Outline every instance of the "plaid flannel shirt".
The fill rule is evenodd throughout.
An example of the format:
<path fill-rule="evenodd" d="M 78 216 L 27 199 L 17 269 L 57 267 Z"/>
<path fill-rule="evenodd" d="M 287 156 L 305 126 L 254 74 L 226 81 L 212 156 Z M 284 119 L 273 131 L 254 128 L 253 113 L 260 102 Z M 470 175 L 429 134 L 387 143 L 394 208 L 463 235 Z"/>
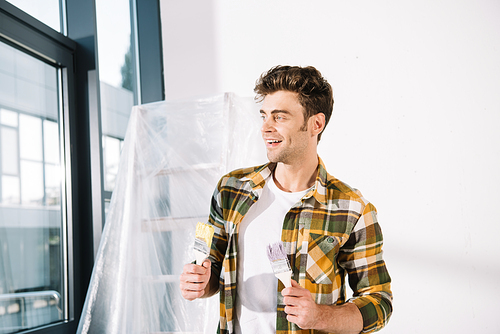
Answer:
<path fill-rule="evenodd" d="M 297 204 L 292 207 L 285 217 L 282 230 L 282 238 L 293 272 L 292 277 L 303 287 L 309 290 L 317 303 L 322 304 L 338 305 L 346 302 L 345 279 L 346 273 L 354 297 L 347 301 L 354 303 L 359 309 L 363 317 L 364 333 L 374 332 L 385 326 L 392 312 L 392 294 L 390 288 L 391 280 L 382 257 L 382 233 L 377 220 L 375 207 L 364 199 L 359 191 L 353 189 L 328 174 L 322 161 L 319 157 L 319 162 L 317 175 L 315 184 Z M 236 259 L 238 252 L 238 236 L 239 224 L 251 205 L 257 201 L 262 191 L 265 181 L 271 174 L 277 164 L 270 163 L 259 167 L 236 170 L 222 177 L 213 195 L 209 223 L 213 225 L 215 230 L 211 248 L 212 274 L 219 276 L 220 304 L 220 320 L 218 333 L 234 333 L 236 289 Z M 293 323 L 287 322 L 281 292 L 283 286 L 280 281 L 278 287 L 276 333 L 320 333 L 314 330 L 303 330 Z"/>

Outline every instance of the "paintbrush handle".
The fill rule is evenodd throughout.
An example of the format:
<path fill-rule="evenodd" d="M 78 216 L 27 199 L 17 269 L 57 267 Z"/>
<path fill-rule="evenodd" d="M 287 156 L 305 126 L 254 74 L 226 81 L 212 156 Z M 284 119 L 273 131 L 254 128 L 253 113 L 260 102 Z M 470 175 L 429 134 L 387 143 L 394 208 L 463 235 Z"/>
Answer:
<path fill-rule="evenodd" d="M 290 271 L 285 271 L 287 272 L 276 273 L 275 276 L 282 282 L 285 287 L 286 288 L 291 287 L 291 276 L 292 272 Z"/>
<path fill-rule="evenodd" d="M 194 251 L 195 254 L 196 264 L 201 266 L 204 261 L 208 256 L 208 254 L 202 252 L 196 249 Z"/>

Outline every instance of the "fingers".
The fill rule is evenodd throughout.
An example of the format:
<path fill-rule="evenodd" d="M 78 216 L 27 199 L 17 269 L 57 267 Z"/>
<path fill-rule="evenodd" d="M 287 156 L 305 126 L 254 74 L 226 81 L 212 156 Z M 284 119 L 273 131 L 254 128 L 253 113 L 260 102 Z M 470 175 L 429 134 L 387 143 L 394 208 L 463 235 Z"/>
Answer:
<path fill-rule="evenodd" d="M 301 295 L 299 296 L 287 296 L 283 297 L 283 303 L 286 307 L 295 308 L 299 308 L 308 307 L 310 304 L 312 300 L 313 302 L 312 298 L 307 295 Z M 286 312 L 286 308 L 285 310 L 286 314 L 290 312 Z"/>
<path fill-rule="evenodd" d="M 286 319 L 290 322 L 294 323 L 302 329 L 310 329 L 317 328 L 318 321 L 323 317 L 320 312 L 317 304 L 312 303 L 305 307 L 300 307 L 286 306 L 285 311 L 287 314 Z"/>
<path fill-rule="evenodd" d="M 203 263 L 202 262 L 202 266 L 208 269 L 211 267 L 211 261 L 209 259 L 205 259 Z"/>
<path fill-rule="evenodd" d="M 317 306 L 312 297 L 310 291 L 300 286 L 296 281 L 292 280 L 292 287 L 288 288 L 282 290 L 283 302 L 285 306 L 284 310 L 287 315 L 287 320 L 296 324 L 302 329 L 311 328 L 311 324 L 315 322 L 316 306 Z"/>
<path fill-rule="evenodd" d="M 210 266 L 211 268 L 211 263 L 209 260 L 205 260 L 201 266 L 193 264 L 186 264 L 183 269 L 183 272 L 180 277 L 180 284 L 179 284 L 182 296 L 188 300 L 193 300 L 202 297 L 205 293 L 205 289 L 210 279 L 211 273 Z"/>
<path fill-rule="evenodd" d="M 296 281 L 292 279 L 291 281 L 292 287 L 286 288 L 281 291 L 281 293 L 284 297 L 288 296 L 297 297 L 306 296 L 310 295 L 310 292 L 306 289 L 300 286 Z"/>
<path fill-rule="evenodd" d="M 308 326 L 310 326 L 310 322 L 314 320 L 313 313 L 311 309 L 312 305 L 304 304 L 300 302 L 296 305 L 286 305 L 284 310 L 287 315 L 286 317 L 287 321 L 297 324 L 300 328 L 305 329 L 312 328 Z"/>
<path fill-rule="evenodd" d="M 201 266 L 199 265 L 194 264 L 190 263 L 191 264 L 186 264 L 183 269 L 183 274 L 205 274 L 207 269 L 211 269 L 211 261 L 207 258 L 202 264 Z"/>
<path fill-rule="evenodd" d="M 296 323 L 297 324 L 300 313 L 299 315 L 300 310 L 299 308 L 288 306 L 286 306 L 285 309 L 285 313 L 287 314 L 286 319 L 290 322 Z"/>

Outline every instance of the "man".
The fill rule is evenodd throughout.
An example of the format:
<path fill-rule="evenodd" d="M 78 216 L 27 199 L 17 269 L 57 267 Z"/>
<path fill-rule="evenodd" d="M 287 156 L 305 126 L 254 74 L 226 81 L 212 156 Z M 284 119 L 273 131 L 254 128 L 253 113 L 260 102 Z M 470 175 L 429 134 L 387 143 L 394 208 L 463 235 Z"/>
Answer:
<path fill-rule="evenodd" d="M 382 255 L 382 234 L 377 220 L 375 207 L 364 199 L 360 193 L 328 174 L 323 163 L 317 154 L 317 146 L 322 133 L 330 118 L 333 107 L 332 88 L 314 67 L 277 66 L 261 76 L 255 87 L 256 96 L 264 99 L 260 113 L 263 121 L 261 130 L 270 163 L 263 166 L 238 170 L 222 177 L 213 195 L 209 222 L 215 230 L 210 257 L 200 266 L 187 263 L 180 278 L 180 286 L 183 297 L 189 300 L 210 296 L 220 290 L 221 315 L 219 326 L 220 333 L 366 333 L 378 330 L 385 326 L 392 312 L 392 296 L 389 277 Z M 265 251 L 266 245 L 279 240 L 283 241 L 293 273 L 292 287 L 286 289 L 274 276 Z M 354 296 L 346 302 L 345 289 L 346 273 Z"/>

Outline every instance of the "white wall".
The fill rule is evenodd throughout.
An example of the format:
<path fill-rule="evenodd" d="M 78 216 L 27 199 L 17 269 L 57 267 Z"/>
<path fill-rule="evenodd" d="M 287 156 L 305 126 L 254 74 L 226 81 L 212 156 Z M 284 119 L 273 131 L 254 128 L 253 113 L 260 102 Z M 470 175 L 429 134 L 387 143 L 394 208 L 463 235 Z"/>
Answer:
<path fill-rule="evenodd" d="M 232 91 L 244 96 L 251 96 L 255 81 L 262 72 L 277 64 L 314 65 L 327 77 L 335 91 L 334 114 L 320 144 L 320 153 L 331 174 L 359 189 L 377 206 L 385 238 L 385 257 L 393 282 L 395 312 L 384 333 L 500 333 L 500 322 L 497 314 L 500 309 L 500 219 L 497 212 L 500 202 L 500 2 L 483 0 L 361 1 L 271 1 L 189 0 L 185 1 L 161 0 L 162 9 L 167 98 Z"/>

